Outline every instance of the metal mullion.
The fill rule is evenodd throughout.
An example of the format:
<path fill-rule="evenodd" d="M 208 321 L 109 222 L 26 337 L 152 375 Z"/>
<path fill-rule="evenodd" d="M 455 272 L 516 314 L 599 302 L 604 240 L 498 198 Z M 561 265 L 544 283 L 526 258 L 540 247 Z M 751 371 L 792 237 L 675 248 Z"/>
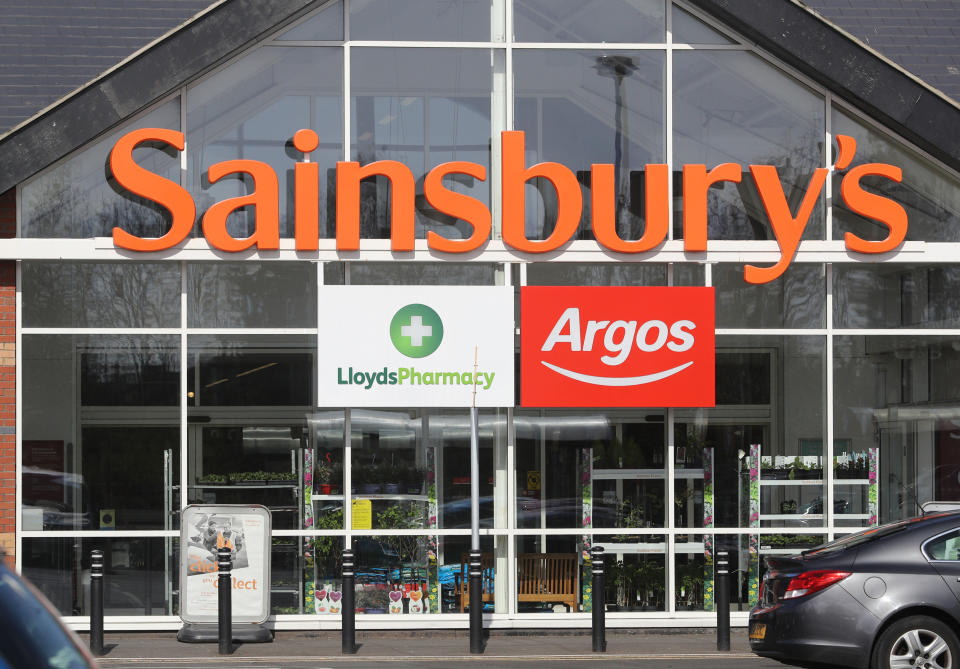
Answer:
<path fill-rule="evenodd" d="M 23 334 L 32 335 L 146 335 L 178 335 L 182 331 L 178 328 L 76 328 L 64 327 L 60 328 L 30 327 L 22 329 Z"/>
<path fill-rule="evenodd" d="M 824 103 L 825 112 L 824 155 L 824 165 L 829 171 L 824 188 L 824 203 L 825 211 L 824 222 L 825 226 L 824 239 L 828 241 L 833 241 L 832 223 L 833 181 L 832 158 L 831 153 L 833 146 L 831 113 L 832 103 L 832 94 L 828 91 L 825 96 Z"/>
<path fill-rule="evenodd" d="M 344 549 L 352 548 L 353 542 L 352 517 L 352 504 L 353 500 L 352 487 L 352 427 L 351 420 L 352 416 L 350 408 L 344 408 L 344 445 L 343 482 L 343 509 L 344 525 L 343 529 L 345 542 Z"/>
<path fill-rule="evenodd" d="M 673 170 L 674 166 L 673 143 L 673 48 L 672 25 L 672 3 L 668 1 L 666 12 L 666 34 L 665 57 L 664 86 L 664 114 L 665 160 L 668 166 L 668 200 L 670 204 L 668 208 L 668 223 L 667 240 L 674 240 L 674 226 L 675 210 L 673 194 L 674 182 Z"/>
<path fill-rule="evenodd" d="M 21 328 L 22 318 L 22 261 L 17 260 L 16 264 L 15 285 L 15 437 L 15 473 L 14 490 L 15 502 L 14 506 L 15 564 L 16 571 L 22 574 L 23 560 L 22 496 L 23 490 L 22 446 L 23 436 L 23 381 L 22 332 Z M 17 196 L 18 211 L 17 213 L 18 229 L 20 220 L 19 212 L 20 192 L 18 187 Z"/>
<path fill-rule="evenodd" d="M 491 41 L 486 42 L 478 41 L 465 42 L 453 41 L 430 41 L 430 42 L 407 40 L 388 41 L 386 40 L 347 40 L 344 44 L 345 46 L 379 48 L 414 48 L 437 49 L 465 48 L 468 49 L 491 49 L 499 44 Z"/>
<path fill-rule="evenodd" d="M 681 50 L 699 50 L 726 51 L 749 51 L 753 48 L 749 45 L 739 44 L 719 44 L 715 45 L 703 44 L 698 44 L 680 43 L 672 45 L 674 49 Z"/>
<path fill-rule="evenodd" d="M 516 464 L 516 438 L 514 421 L 515 407 L 508 407 L 507 412 L 507 459 L 508 481 L 508 495 L 510 502 L 510 512 L 508 516 L 506 539 L 508 544 L 507 554 L 508 564 L 515 565 L 517 552 L 516 547 L 516 474 L 515 470 Z M 511 616 L 517 614 L 517 573 L 515 568 L 511 568 L 508 574 L 508 597 L 507 614 Z"/>
<path fill-rule="evenodd" d="M 23 537 L 28 539 L 41 538 L 137 538 L 144 537 L 177 538 L 180 533 L 176 530 L 134 530 L 61 530 L 53 531 L 35 530 L 22 532 Z"/>
<path fill-rule="evenodd" d="M 827 488 L 825 497 L 824 508 L 828 541 L 834 540 L 835 523 L 833 506 L 834 500 L 833 472 L 834 438 L 834 427 L 833 384 L 834 380 L 833 367 L 833 294 L 832 276 L 833 272 L 832 264 L 827 263 L 825 267 L 826 279 L 826 313 L 827 329 L 825 359 L 825 373 L 826 399 L 825 418 L 826 422 L 825 431 L 825 442 L 823 470 L 824 474 L 824 484 Z"/>
<path fill-rule="evenodd" d="M 518 42 L 513 44 L 514 48 L 535 50 L 602 50 L 606 51 L 617 50 L 628 50 L 632 51 L 647 50 L 663 50 L 667 47 L 667 43 L 589 43 L 547 42 Z"/>
<path fill-rule="evenodd" d="M 260 46 L 275 47 L 339 47 L 343 45 L 343 41 L 337 40 L 269 40 Z"/>
<path fill-rule="evenodd" d="M 192 335 L 210 335 L 214 336 L 231 335 L 273 335 L 277 334 L 288 335 L 314 335 L 318 333 L 318 328 L 187 328 L 187 332 Z M 155 334 L 163 334 L 158 330 L 152 332 Z"/>
<path fill-rule="evenodd" d="M 801 335 L 823 335 L 827 334 L 826 328 L 768 328 L 764 329 L 756 328 L 716 328 L 714 333 L 718 336 L 745 336 L 768 335 L 786 336 Z"/>
<path fill-rule="evenodd" d="M 188 265 L 186 261 L 181 261 L 180 326 L 179 338 L 180 342 L 180 468 L 179 476 L 180 482 L 180 494 L 179 507 L 182 512 L 188 504 L 189 456 L 188 390 L 189 386 L 188 377 L 190 366 L 188 362 L 189 353 L 187 328 L 188 324 L 188 284 L 187 279 Z"/>
<path fill-rule="evenodd" d="M 343 60 L 343 161 L 351 161 L 350 149 L 351 125 L 351 52 L 349 40 L 350 32 L 350 0 L 344 0 L 343 9 L 344 28 Z"/>
<path fill-rule="evenodd" d="M 674 239 L 674 227 L 675 209 L 673 197 L 673 168 L 674 164 L 673 143 L 673 6 L 672 0 L 665 0 L 665 62 L 664 67 L 663 104 L 664 116 L 663 125 L 664 147 L 664 158 L 668 168 L 668 221 L 667 240 Z M 667 408 L 664 427 L 667 432 L 665 436 L 666 452 L 665 472 L 667 479 L 665 483 L 666 500 L 673 500 L 675 495 L 675 452 L 674 423 L 675 417 L 673 408 Z M 665 550 L 664 563 L 666 578 L 664 604 L 667 614 L 676 610 L 675 599 L 676 566 L 675 553 L 675 535 L 669 534 L 664 537 L 665 541 Z M 673 528 L 676 524 L 675 504 L 666 503 L 666 527 Z M 668 263 L 667 274 L 667 284 L 672 286 L 674 282 L 674 263 Z"/>

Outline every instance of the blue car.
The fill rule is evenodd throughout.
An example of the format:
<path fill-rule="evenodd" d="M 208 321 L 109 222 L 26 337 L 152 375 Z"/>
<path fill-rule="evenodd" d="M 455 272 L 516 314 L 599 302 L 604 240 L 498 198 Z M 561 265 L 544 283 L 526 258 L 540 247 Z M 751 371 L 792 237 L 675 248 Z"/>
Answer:
<path fill-rule="evenodd" d="M 3 621 L 3 630 L 0 634 L 0 669 L 96 669 L 97 663 L 74 635 L 62 623 L 58 615 L 46 599 L 28 583 L 17 575 L 0 558 L 0 617 Z"/>

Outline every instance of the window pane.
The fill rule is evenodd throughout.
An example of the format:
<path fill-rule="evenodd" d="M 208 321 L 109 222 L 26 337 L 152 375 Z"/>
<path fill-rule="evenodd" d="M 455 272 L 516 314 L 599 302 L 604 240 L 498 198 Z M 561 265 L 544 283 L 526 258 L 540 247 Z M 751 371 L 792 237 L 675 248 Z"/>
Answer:
<path fill-rule="evenodd" d="M 104 614 L 108 616 L 174 616 L 178 614 L 177 596 L 179 576 L 179 552 L 177 539 L 161 537 L 135 538 L 25 538 L 22 542 L 22 574 L 39 589 L 62 616 L 89 616 L 90 552 L 95 549 L 101 550 L 104 557 Z"/>
<path fill-rule="evenodd" d="M 189 341 L 188 402 L 191 407 L 259 406 L 312 406 L 315 364 L 314 359 L 316 336 L 288 335 L 238 335 L 234 336 L 190 336 Z"/>
<path fill-rule="evenodd" d="M 698 18 L 676 6 L 672 6 L 672 35 L 674 44 L 731 44 L 735 42 Z"/>
<path fill-rule="evenodd" d="M 180 327 L 180 268 L 178 263 L 78 263 L 59 261 L 55 262 L 24 262 L 22 269 L 23 301 L 23 323 L 25 327 Z"/>
<path fill-rule="evenodd" d="M 707 197 L 709 239 L 775 239 L 767 215 L 747 168 L 752 164 L 776 166 L 791 211 L 796 212 L 816 168 L 822 167 L 825 108 L 822 98 L 753 54 L 743 52 L 695 50 L 675 52 L 674 58 L 674 160 L 676 165 L 705 164 L 709 170 L 721 163 L 731 162 L 743 165 L 743 178 L 739 184 L 725 182 L 710 189 Z M 822 194 L 803 234 L 803 239 L 822 239 L 824 235 Z M 682 235 L 682 211 L 675 218 L 675 236 Z M 676 174 L 675 187 L 681 176 Z"/>
<path fill-rule="evenodd" d="M 178 98 L 166 103 L 137 120 L 109 133 L 103 138 L 88 145 L 24 185 L 21 190 L 22 237 L 38 237 L 87 238 L 112 236 L 113 227 L 119 227 L 132 234 L 144 237 L 160 237 L 169 229 L 168 211 L 154 204 L 128 194 L 122 195 L 113 189 L 120 189 L 114 180 L 104 176 L 109 154 L 118 139 L 132 130 L 142 128 L 163 128 L 180 130 L 179 102 Z M 178 183 L 180 162 L 177 153 L 144 146 L 133 151 L 133 158 L 141 166 L 151 172 Z"/>
<path fill-rule="evenodd" d="M 173 529 L 177 518 L 170 514 L 179 508 L 179 492 L 173 485 L 179 472 L 179 439 L 177 399 L 179 395 L 179 355 L 176 337 L 114 336 L 25 335 L 22 341 L 23 371 L 23 528 L 33 530 Z"/>
<path fill-rule="evenodd" d="M 285 33 L 274 38 L 278 40 L 327 41 L 338 41 L 343 39 L 343 3 L 339 0 L 328 4 L 328 5 L 305 21 L 304 21 Z"/>
<path fill-rule="evenodd" d="M 846 525 L 861 526 L 910 518 L 920 513 L 920 505 L 928 501 L 960 501 L 960 464 L 956 457 L 957 413 L 954 409 L 960 396 L 960 337 L 837 336 L 834 341 L 834 370 L 835 398 L 834 427 L 838 486 L 834 498 L 845 500 Z M 864 488 L 876 484 L 866 501 L 875 503 L 871 506 L 864 503 Z M 875 474 L 874 459 L 880 475 Z"/>
<path fill-rule="evenodd" d="M 188 265 L 188 322 L 190 327 L 224 328 L 229 327 L 245 327 L 249 328 L 316 327 L 316 264 L 303 262 L 256 263 L 248 262 L 199 263 Z"/>
<path fill-rule="evenodd" d="M 717 341 L 717 407 L 693 413 L 677 409 L 674 438 L 676 523 L 678 527 L 823 526 L 822 511 L 815 508 L 822 497 L 823 465 L 825 338 L 808 336 L 759 337 L 755 336 L 718 336 Z"/>
<path fill-rule="evenodd" d="M 833 268 L 834 326 L 844 328 L 960 328 L 960 267 L 948 265 L 919 266 L 915 265 L 889 264 L 848 266 L 835 264 Z"/>
<path fill-rule="evenodd" d="M 581 557 L 589 546 L 582 535 L 530 535 L 516 537 L 516 563 L 511 566 L 515 569 L 517 588 L 517 612 L 522 613 L 535 613 L 546 614 L 583 611 L 587 602 L 585 585 L 589 583 L 590 573 L 582 563 Z M 610 573 L 608 566 L 607 584 L 611 582 Z M 659 537 L 662 546 L 663 538 Z"/>
<path fill-rule="evenodd" d="M 352 48 L 351 53 L 352 91 L 351 108 L 352 122 L 351 157 L 363 164 L 379 160 L 396 160 L 412 170 L 416 183 L 416 236 L 424 239 L 428 230 L 452 239 L 468 238 L 474 232 L 471 225 L 441 213 L 429 206 L 423 195 L 423 182 L 425 173 L 438 164 L 458 160 L 481 164 L 487 168 L 488 180 L 484 182 L 467 177 L 445 182 L 448 188 L 475 198 L 489 206 L 491 60 L 489 51 L 473 49 Z M 391 186 L 387 177 L 379 176 L 361 182 L 361 238 L 386 238 L 390 236 Z"/>
<path fill-rule="evenodd" d="M 417 413 L 354 410 L 352 414 L 352 497 L 368 509 L 368 526 L 355 529 L 469 529 L 471 513 L 470 498 L 471 477 L 469 448 L 470 442 L 469 414 L 465 411 Z M 495 503 L 494 490 L 493 452 L 497 440 L 505 441 L 505 424 L 501 417 L 482 412 L 479 417 L 480 477 L 480 522 L 482 527 L 506 527 L 506 510 L 504 505 Z"/>
<path fill-rule="evenodd" d="M 665 286 L 667 281 L 667 266 L 662 264 L 644 264 L 622 263 L 588 264 L 551 262 L 553 263 L 532 263 L 527 266 L 527 285 L 535 285 L 558 286 L 562 285 L 577 286 Z"/>
<path fill-rule="evenodd" d="M 515 40 L 523 42 L 626 42 L 630 43 L 653 42 L 660 43 L 665 41 L 665 20 L 663 0 L 514 0 L 514 28 Z"/>
<path fill-rule="evenodd" d="M 901 205 L 906 211 L 909 222 L 906 239 L 936 242 L 960 242 L 960 179 L 954 174 L 915 153 L 899 142 L 855 120 L 835 107 L 832 116 L 832 133 L 853 136 L 857 142 L 857 150 L 851 167 L 870 162 L 887 163 L 901 168 L 903 179 L 899 184 L 881 177 L 865 177 L 862 183 L 866 190 L 893 200 Z M 848 231 L 866 240 L 881 240 L 887 236 L 888 230 L 886 226 L 853 213 L 845 207 L 842 197 L 834 197 L 833 237 L 840 240 Z M 839 196 L 842 177 L 846 172 L 834 174 L 833 192 Z"/>
<path fill-rule="evenodd" d="M 333 217 L 326 214 L 333 206 L 332 187 L 336 161 L 342 160 L 342 49 L 334 47 L 297 48 L 264 46 L 259 48 L 192 86 L 187 97 L 188 188 L 196 200 L 198 220 L 213 203 L 246 195 L 254 189 L 250 177 L 231 175 L 210 185 L 206 172 L 212 164 L 226 160 L 251 159 L 267 163 L 279 177 L 280 237 L 294 237 L 294 164 L 303 157 L 291 144 L 293 133 L 304 128 L 314 129 L 320 137 L 319 148 L 309 154 L 311 161 L 319 165 L 321 185 L 319 191 L 320 237 L 333 237 Z M 254 231 L 255 208 L 245 207 L 230 215 L 228 233 L 237 238 L 249 237 Z"/>
<path fill-rule="evenodd" d="M 663 53 L 640 51 L 603 51 L 516 50 L 514 54 L 515 104 L 515 128 L 525 132 L 526 165 L 544 161 L 559 162 L 577 174 L 584 205 L 578 238 L 592 239 L 591 216 L 590 166 L 595 163 L 614 164 L 617 189 L 617 231 L 622 239 L 637 239 L 643 234 L 645 217 L 643 168 L 646 164 L 664 162 L 663 87 L 665 66 Z M 544 239 L 552 232 L 557 216 L 556 190 L 546 180 L 530 180 L 525 187 L 526 234 L 529 239 Z"/>
<path fill-rule="evenodd" d="M 401 3 L 394 0 L 351 0 L 349 4 L 350 12 L 350 40 L 365 40 L 480 41 L 490 41 L 490 0 L 405 0 Z"/>
<path fill-rule="evenodd" d="M 762 284 L 749 284 L 744 279 L 742 265 L 716 264 L 713 268 L 713 283 L 716 288 L 716 314 L 717 328 L 820 328 L 826 325 L 825 305 L 826 301 L 825 270 L 823 265 L 794 263 L 777 280 Z"/>
<path fill-rule="evenodd" d="M 304 511 L 301 506 L 299 490 L 303 479 L 302 459 L 306 441 L 303 421 L 292 421 L 285 425 L 277 424 L 275 418 L 272 424 L 260 424 L 251 421 L 238 425 L 198 425 L 193 431 L 189 445 L 188 492 L 191 503 L 216 504 L 261 504 L 270 509 L 273 529 L 299 529 L 303 524 Z"/>
<path fill-rule="evenodd" d="M 350 263 L 350 285 L 396 285 L 400 284 L 419 285 L 494 285 L 496 275 L 497 265 L 484 263 Z"/>

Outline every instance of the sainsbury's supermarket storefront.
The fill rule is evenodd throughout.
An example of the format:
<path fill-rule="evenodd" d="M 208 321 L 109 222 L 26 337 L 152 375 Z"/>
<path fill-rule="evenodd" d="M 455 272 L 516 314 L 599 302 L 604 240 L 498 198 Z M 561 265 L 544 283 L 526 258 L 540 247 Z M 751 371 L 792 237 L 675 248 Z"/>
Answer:
<path fill-rule="evenodd" d="M 608 625 L 713 625 L 713 559 L 718 548 L 735 555 L 734 623 L 755 601 L 764 555 L 795 551 L 866 526 L 913 515 L 926 500 L 960 500 L 960 296 L 958 175 L 825 88 L 768 55 L 691 5 L 660 1 L 561 3 L 534 0 L 395 3 L 354 1 L 319 3 L 17 186 L 18 386 L 16 563 L 68 617 L 86 614 L 90 549 L 106 552 L 108 626 L 159 627 L 179 624 L 180 509 L 191 503 L 263 504 L 272 510 L 270 602 L 277 626 L 339 626 L 329 593 L 340 592 L 339 551 L 351 540 L 358 554 L 360 626 L 463 626 L 460 574 L 470 539 L 469 405 L 474 384 L 497 398 L 479 403 L 481 545 L 494 575 L 485 605 L 494 626 L 588 626 L 592 600 L 585 557 L 592 544 L 608 552 Z M 438 285 L 469 306 L 479 286 L 507 307 L 508 363 L 491 376 L 429 377 L 435 402 L 423 401 L 412 375 L 443 371 L 410 354 L 408 385 L 390 383 L 391 368 L 361 368 L 328 344 L 333 330 L 370 343 L 359 323 L 382 293 L 429 305 Z M 611 312 L 560 324 L 552 345 L 596 367 L 643 369 L 643 357 L 712 339 L 707 377 L 680 369 L 669 392 L 648 379 L 638 400 L 626 383 L 600 401 L 591 382 L 559 399 L 535 400 L 571 377 L 529 376 L 520 351 L 530 287 L 567 286 L 587 311 L 594 295 L 574 287 L 710 289 L 711 330 L 646 328 L 657 317 L 627 291 L 609 296 Z M 527 592 L 527 561 L 544 552 L 574 566 L 561 594 Z M 404 591 L 402 614 L 386 614 L 395 589 Z M 474 324 L 498 309 L 477 301 Z M 448 344 L 461 336 L 443 312 Z M 333 287 L 349 307 L 332 308 Z M 688 292 L 665 298 L 683 307 Z"/>

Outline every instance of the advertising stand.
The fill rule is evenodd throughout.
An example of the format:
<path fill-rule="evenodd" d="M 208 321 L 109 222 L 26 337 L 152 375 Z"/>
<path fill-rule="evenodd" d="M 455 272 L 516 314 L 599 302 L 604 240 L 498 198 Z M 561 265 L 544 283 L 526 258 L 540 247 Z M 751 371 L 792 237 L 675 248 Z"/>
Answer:
<path fill-rule="evenodd" d="M 223 547 L 231 549 L 232 617 L 232 633 L 234 642 L 267 642 L 273 640 L 273 632 L 264 625 L 270 613 L 270 549 L 271 517 L 269 509 L 260 505 L 190 505 L 183 510 L 181 528 L 180 582 L 181 586 L 180 615 L 184 625 L 178 634 L 178 641 L 191 643 L 218 642 L 218 575 L 217 550 Z"/>

